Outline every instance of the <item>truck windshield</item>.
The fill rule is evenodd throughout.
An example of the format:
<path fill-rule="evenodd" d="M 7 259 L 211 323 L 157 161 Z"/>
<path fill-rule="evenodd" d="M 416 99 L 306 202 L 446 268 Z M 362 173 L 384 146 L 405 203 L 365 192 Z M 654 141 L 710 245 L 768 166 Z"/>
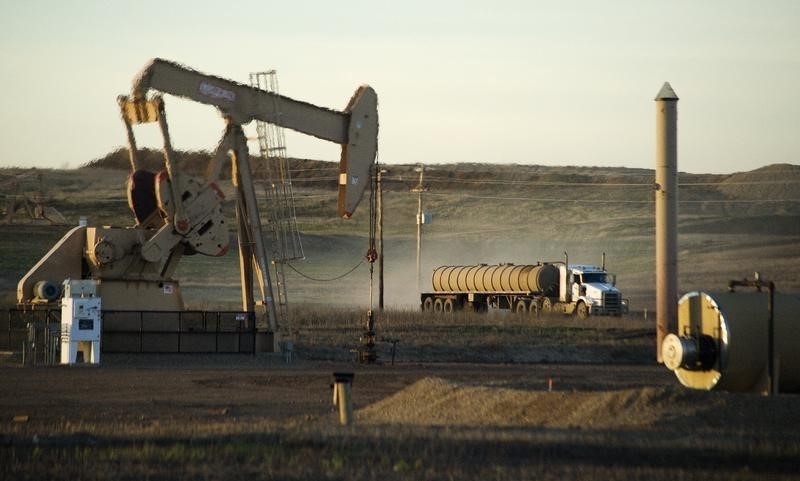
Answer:
<path fill-rule="evenodd" d="M 583 273 L 583 283 L 607 283 L 606 277 L 606 273 Z"/>

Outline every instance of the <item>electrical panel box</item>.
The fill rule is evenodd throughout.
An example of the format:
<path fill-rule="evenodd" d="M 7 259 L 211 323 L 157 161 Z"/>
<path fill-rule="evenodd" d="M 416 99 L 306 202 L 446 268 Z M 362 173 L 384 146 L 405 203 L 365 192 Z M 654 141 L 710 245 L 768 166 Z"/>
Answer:
<path fill-rule="evenodd" d="M 92 280 L 64 280 L 64 295 L 61 306 L 61 364 L 76 364 L 80 352 L 84 362 L 99 364 L 100 360 L 101 320 L 101 299 L 96 296 L 96 281 Z"/>

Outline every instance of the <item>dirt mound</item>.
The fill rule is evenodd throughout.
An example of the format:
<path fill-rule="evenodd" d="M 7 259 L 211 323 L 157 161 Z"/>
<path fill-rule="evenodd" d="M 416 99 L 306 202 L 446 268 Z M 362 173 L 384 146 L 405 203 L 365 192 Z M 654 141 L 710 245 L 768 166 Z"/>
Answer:
<path fill-rule="evenodd" d="M 648 426 L 668 416 L 672 406 L 686 394 L 679 390 L 656 388 L 603 392 L 547 392 L 480 386 L 463 385 L 437 378 L 425 378 L 390 397 L 359 411 L 360 419 L 368 422 L 431 425 L 473 425 L 567 427 L 584 427 L 607 428 Z"/>
<path fill-rule="evenodd" d="M 697 429 L 734 424 L 753 429 L 770 427 L 779 429 L 784 421 L 776 422 L 775 414 L 782 413 L 794 419 L 800 417 L 793 405 L 797 400 L 792 395 L 772 398 L 750 395 L 733 395 L 725 393 L 690 391 L 679 386 L 590 392 L 575 392 L 559 391 L 547 392 L 461 384 L 437 378 L 424 378 L 396 394 L 360 410 L 357 415 L 359 422 L 378 424 L 402 424 L 436 426 L 484 426 L 613 429 L 649 428 L 665 426 L 684 429 Z M 773 413 L 768 416 L 751 415 L 760 411 Z M 742 412 L 752 413 L 743 419 Z"/>

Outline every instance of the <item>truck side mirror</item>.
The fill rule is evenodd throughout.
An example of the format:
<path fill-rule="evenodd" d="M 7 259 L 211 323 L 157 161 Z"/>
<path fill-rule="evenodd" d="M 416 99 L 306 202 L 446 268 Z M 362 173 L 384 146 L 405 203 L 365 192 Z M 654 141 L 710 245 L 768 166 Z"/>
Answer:
<path fill-rule="evenodd" d="M 616 274 L 612 274 L 611 276 L 611 280 L 612 286 L 616 286 L 616 282 L 617 278 Z"/>

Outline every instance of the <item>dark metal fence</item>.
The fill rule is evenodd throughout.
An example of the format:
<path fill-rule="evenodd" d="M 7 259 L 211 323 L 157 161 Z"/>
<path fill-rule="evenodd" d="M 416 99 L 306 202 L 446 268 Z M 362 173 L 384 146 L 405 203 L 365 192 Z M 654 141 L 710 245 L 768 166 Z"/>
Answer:
<path fill-rule="evenodd" d="M 254 353 L 256 340 L 254 312 L 240 311 L 102 311 L 102 324 L 101 351 L 105 353 Z M 61 309 L 42 308 L 38 309 L 10 309 L 4 322 L 0 320 L 0 349 L 14 351 L 29 349 L 46 345 L 46 333 L 60 328 Z"/>

